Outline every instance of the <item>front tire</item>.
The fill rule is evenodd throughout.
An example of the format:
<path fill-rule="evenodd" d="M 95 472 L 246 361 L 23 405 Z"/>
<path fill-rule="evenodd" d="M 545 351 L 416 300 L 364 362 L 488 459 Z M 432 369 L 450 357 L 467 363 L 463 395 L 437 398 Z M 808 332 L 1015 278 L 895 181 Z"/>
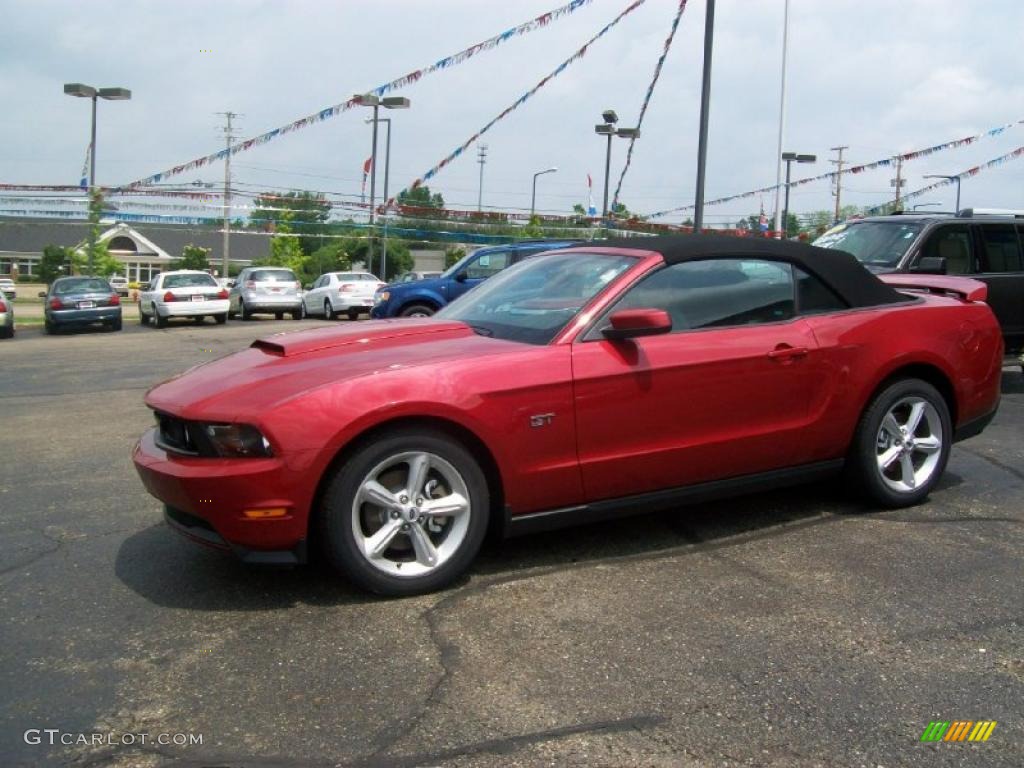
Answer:
<path fill-rule="evenodd" d="M 424 304 L 412 304 L 402 309 L 402 311 L 398 314 L 402 317 L 428 317 L 433 315 L 436 310 L 429 306 Z"/>
<path fill-rule="evenodd" d="M 149 324 L 149 317 L 144 313 L 141 302 L 138 306 L 138 311 L 139 323 L 144 326 Z"/>
<path fill-rule="evenodd" d="M 893 383 L 877 394 L 865 410 L 858 425 L 851 450 L 850 465 L 852 479 L 869 500 L 884 507 L 897 508 L 916 505 L 925 499 L 941 477 L 948 460 L 953 432 L 949 409 L 943 397 L 931 384 L 919 379 L 904 379 Z"/>
<path fill-rule="evenodd" d="M 324 300 L 324 315 L 326 320 L 332 320 L 332 321 L 336 319 L 336 315 L 331 304 L 329 300 Z"/>
<path fill-rule="evenodd" d="M 403 430 L 383 434 L 361 448 L 337 469 L 327 488 L 319 518 L 320 538 L 330 562 L 360 587 L 382 595 L 397 596 L 427 593 L 448 585 L 466 570 L 479 550 L 487 528 L 490 499 L 486 480 L 478 463 L 464 446 L 442 433 L 428 430 Z"/>
<path fill-rule="evenodd" d="M 246 306 L 243 300 L 239 300 L 239 310 L 241 317 L 243 321 L 250 321 L 252 318 L 252 314 Z"/>

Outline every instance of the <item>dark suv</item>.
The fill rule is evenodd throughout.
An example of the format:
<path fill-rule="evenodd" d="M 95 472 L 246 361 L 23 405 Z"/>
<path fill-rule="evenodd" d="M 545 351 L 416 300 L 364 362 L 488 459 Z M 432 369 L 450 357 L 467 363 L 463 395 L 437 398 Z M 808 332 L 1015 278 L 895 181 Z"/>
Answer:
<path fill-rule="evenodd" d="M 988 285 L 988 303 L 1001 324 L 1007 352 L 1020 353 L 1024 348 L 1024 213 L 964 209 L 959 214 L 909 213 L 852 220 L 836 226 L 814 241 L 814 245 L 848 251 L 874 272 L 911 272 L 970 276 Z"/>
<path fill-rule="evenodd" d="M 438 277 L 407 282 L 394 283 L 382 287 L 375 293 L 375 302 L 371 312 L 371 318 L 412 317 L 423 317 L 431 315 L 490 276 L 530 256 L 546 251 L 577 245 L 581 241 L 538 241 L 534 240 L 481 248 L 464 257 Z"/>

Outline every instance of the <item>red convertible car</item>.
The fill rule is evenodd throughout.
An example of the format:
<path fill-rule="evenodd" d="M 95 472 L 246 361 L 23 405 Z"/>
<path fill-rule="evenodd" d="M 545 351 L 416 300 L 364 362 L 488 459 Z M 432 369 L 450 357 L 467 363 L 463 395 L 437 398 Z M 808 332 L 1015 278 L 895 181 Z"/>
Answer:
<path fill-rule="evenodd" d="M 926 275 L 874 276 L 846 253 L 786 242 L 693 235 L 605 242 L 542 254 L 501 272 L 430 319 L 384 320 L 281 334 L 256 341 L 246 350 L 200 366 L 150 390 L 145 398 L 158 422 L 135 447 L 134 462 L 147 490 L 164 503 L 168 522 L 189 537 L 256 563 L 301 563 L 314 543 L 357 585 L 385 595 L 413 594 L 442 587 L 467 569 L 492 525 L 509 535 L 783 485 L 843 471 L 872 503 L 890 508 L 918 503 L 934 488 L 946 465 L 952 443 L 982 431 L 998 407 L 1003 347 L 998 324 L 985 302 L 986 286 L 969 279 Z"/>

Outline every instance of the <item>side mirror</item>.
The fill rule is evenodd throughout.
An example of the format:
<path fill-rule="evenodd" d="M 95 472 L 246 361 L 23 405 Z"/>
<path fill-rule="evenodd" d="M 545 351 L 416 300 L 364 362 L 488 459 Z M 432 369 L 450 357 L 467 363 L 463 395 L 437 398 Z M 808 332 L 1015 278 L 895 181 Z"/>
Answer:
<path fill-rule="evenodd" d="M 943 275 L 947 273 L 947 263 L 945 258 L 939 257 L 923 257 L 909 270 L 914 273 L 935 274 Z"/>
<path fill-rule="evenodd" d="M 614 312 L 610 317 L 610 325 L 601 330 L 606 339 L 619 340 L 669 333 L 672 329 L 672 319 L 666 311 L 658 309 L 631 309 Z"/>
<path fill-rule="evenodd" d="M 38 297 L 41 298 L 45 299 L 47 295 L 48 294 L 44 291 L 38 293 Z"/>
<path fill-rule="evenodd" d="M 458 282 L 463 283 L 467 281 L 468 277 L 467 273 L 464 271 L 458 273 L 454 276 L 454 280 Z"/>

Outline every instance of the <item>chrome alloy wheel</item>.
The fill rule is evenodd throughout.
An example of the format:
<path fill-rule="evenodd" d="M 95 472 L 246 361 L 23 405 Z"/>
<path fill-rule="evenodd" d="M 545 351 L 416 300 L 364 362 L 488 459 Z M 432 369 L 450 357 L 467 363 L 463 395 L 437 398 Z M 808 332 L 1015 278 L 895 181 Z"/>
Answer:
<path fill-rule="evenodd" d="M 355 542 L 366 561 L 377 569 L 392 576 L 413 577 L 425 575 L 440 567 L 456 553 L 466 537 L 472 512 L 466 482 L 453 465 L 436 454 L 424 452 L 403 452 L 390 457 L 376 465 L 363 479 L 352 505 L 351 522 Z"/>
<path fill-rule="evenodd" d="M 890 408 L 882 420 L 876 439 L 876 458 L 878 471 L 882 480 L 891 490 L 904 493 L 913 491 L 930 480 L 939 465 L 944 439 L 942 421 L 936 408 L 922 397 L 910 396 L 899 400 Z"/>

